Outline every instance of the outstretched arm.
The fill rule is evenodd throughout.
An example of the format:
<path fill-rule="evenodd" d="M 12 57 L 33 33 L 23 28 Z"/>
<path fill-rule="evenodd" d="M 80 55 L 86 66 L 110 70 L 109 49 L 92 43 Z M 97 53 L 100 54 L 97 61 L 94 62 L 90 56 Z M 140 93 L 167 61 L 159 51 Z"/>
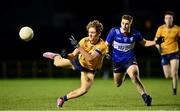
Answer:
<path fill-rule="evenodd" d="M 151 40 L 146 40 L 144 39 L 139 43 L 146 47 L 150 46 L 159 45 L 164 42 L 164 37 L 157 37 L 159 38 L 155 38 L 152 42 Z"/>
<path fill-rule="evenodd" d="M 161 54 L 161 51 L 160 46 L 161 42 L 164 42 L 164 37 L 155 37 L 155 39 L 153 40 L 158 41 L 158 44 L 155 45 L 159 53 Z"/>
<path fill-rule="evenodd" d="M 146 47 L 152 46 L 156 45 L 156 42 L 155 41 L 145 40 L 144 38 L 141 42 L 140 40 L 140 44 Z"/>

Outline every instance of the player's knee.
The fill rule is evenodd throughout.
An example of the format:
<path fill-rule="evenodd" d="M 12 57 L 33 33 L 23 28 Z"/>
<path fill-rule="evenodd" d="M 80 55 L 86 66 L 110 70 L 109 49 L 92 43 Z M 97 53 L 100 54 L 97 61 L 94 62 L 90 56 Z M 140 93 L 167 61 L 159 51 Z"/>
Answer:
<path fill-rule="evenodd" d="M 168 79 L 172 78 L 172 76 L 170 75 L 165 75 L 165 78 Z"/>
<path fill-rule="evenodd" d="M 81 88 L 81 93 L 82 95 L 86 94 L 89 90 L 90 89 L 85 88 Z"/>
<path fill-rule="evenodd" d="M 115 83 L 116 87 L 120 87 L 122 85 L 122 81 L 115 81 Z"/>
<path fill-rule="evenodd" d="M 170 79 L 172 77 L 169 76 L 165 76 L 166 79 Z"/>
<path fill-rule="evenodd" d="M 174 73 L 173 75 L 172 73 L 172 78 L 178 78 L 178 73 Z"/>
<path fill-rule="evenodd" d="M 138 77 L 136 75 L 132 75 L 134 76 L 131 76 L 131 79 L 133 83 L 137 83 L 138 81 Z"/>

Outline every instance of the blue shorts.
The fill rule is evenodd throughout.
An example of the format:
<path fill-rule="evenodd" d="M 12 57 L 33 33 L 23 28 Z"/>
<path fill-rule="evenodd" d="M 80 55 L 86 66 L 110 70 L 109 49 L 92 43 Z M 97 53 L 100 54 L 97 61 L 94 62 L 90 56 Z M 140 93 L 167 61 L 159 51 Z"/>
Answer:
<path fill-rule="evenodd" d="M 126 62 L 113 62 L 113 71 L 116 73 L 121 73 L 121 72 L 125 73 L 129 66 L 134 65 L 132 64 L 136 64 L 137 66 L 137 62 L 135 57 L 130 60 Z"/>
<path fill-rule="evenodd" d="M 162 55 L 161 58 L 161 65 L 166 65 L 170 64 L 170 60 L 175 59 L 179 59 L 179 54 L 177 53 L 171 53 L 173 54 Z"/>
<path fill-rule="evenodd" d="M 71 62 L 75 68 L 75 70 L 79 71 L 90 72 L 94 74 L 98 71 L 96 70 L 92 70 L 85 68 L 82 66 L 81 65 L 79 62 L 78 56 L 77 58 L 76 58 L 73 60 Z"/>

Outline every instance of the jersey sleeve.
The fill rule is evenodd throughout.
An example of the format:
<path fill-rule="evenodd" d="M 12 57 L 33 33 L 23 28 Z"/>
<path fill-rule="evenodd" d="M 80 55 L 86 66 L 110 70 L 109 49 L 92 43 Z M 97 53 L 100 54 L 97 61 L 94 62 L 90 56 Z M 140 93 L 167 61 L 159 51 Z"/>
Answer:
<path fill-rule="evenodd" d="M 109 32 L 106 38 L 106 42 L 109 44 L 113 44 L 112 43 L 114 39 L 114 30 L 116 29 L 112 28 Z"/>
<path fill-rule="evenodd" d="M 84 38 L 80 40 L 79 43 L 79 44 L 82 48 L 85 43 L 83 42 L 85 42 L 85 38 Z"/>
<path fill-rule="evenodd" d="M 180 39 L 180 27 L 178 27 L 178 36 Z"/>
<path fill-rule="evenodd" d="M 143 37 L 141 33 L 139 32 L 137 32 L 136 35 L 137 35 L 136 40 L 136 42 L 141 42 L 143 39 Z"/>
<path fill-rule="evenodd" d="M 156 32 L 155 38 L 156 37 L 160 37 L 161 35 L 161 28 L 159 27 Z"/>
<path fill-rule="evenodd" d="M 101 41 L 101 44 L 96 47 L 95 51 L 98 53 L 100 54 L 98 55 L 104 55 L 107 51 L 107 46 L 104 41 Z"/>

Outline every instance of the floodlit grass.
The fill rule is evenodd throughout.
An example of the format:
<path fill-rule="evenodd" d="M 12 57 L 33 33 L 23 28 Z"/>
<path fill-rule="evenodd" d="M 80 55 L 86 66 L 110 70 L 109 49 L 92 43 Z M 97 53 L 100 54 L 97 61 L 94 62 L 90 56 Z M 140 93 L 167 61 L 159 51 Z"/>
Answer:
<path fill-rule="evenodd" d="M 135 110 L 180 110 L 180 84 L 178 84 L 178 96 L 172 96 L 171 85 L 171 81 L 163 79 L 142 79 L 142 81 L 145 86 L 147 90 L 153 98 L 152 106 L 148 107 L 145 105 L 141 97 L 136 90 L 134 86 L 131 82 L 129 78 L 128 78 L 121 87 L 117 88 L 115 86 L 112 79 L 107 80 L 99 79 L 95 79 L 94 83 L 92 87 L 89 92 L 85 95 L 75 99 L 67 101 L 62 108 L 56 108 L 56 101 L 57 97 L 61 96 L 76 88 L 80 85 L 80 79 L 0 79 L 0 110 L 94 110 Z"/>

